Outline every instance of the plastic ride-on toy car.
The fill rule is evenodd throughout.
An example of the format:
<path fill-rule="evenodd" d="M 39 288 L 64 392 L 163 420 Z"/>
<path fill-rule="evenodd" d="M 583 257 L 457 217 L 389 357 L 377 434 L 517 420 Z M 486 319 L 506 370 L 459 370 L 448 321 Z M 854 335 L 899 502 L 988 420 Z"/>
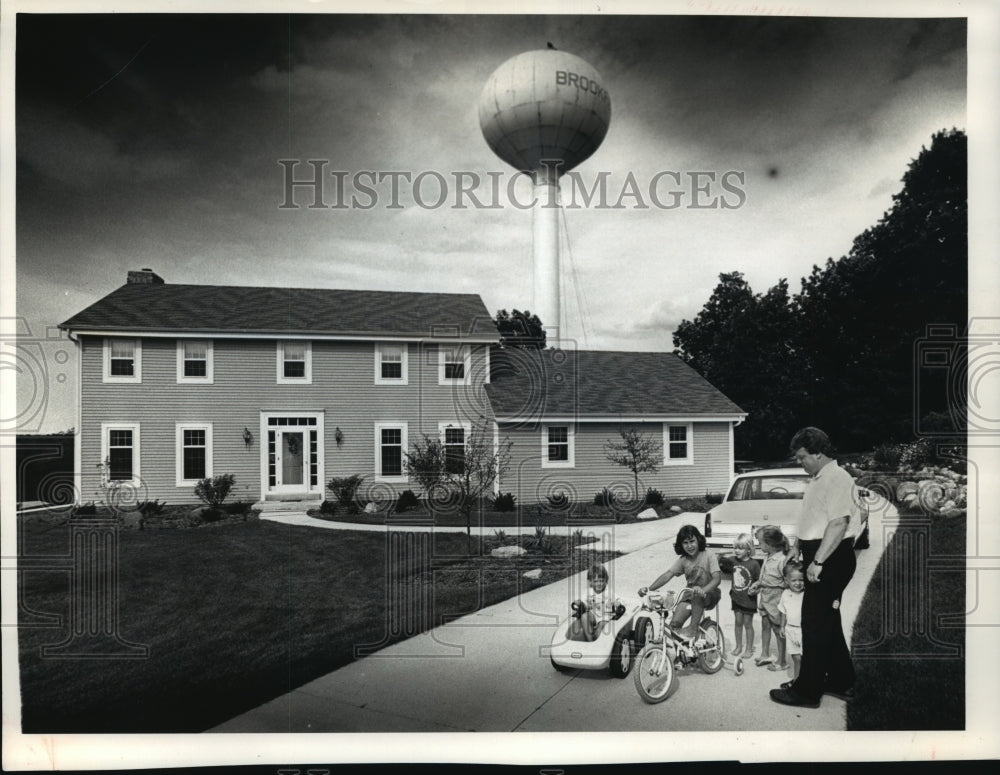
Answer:
<path fill-rule="evenodd" d="M 601 670 L 607 669 L 612 676 L 623 679 L 629 675 L 634 661 L 635 649 L 632 639 L 632 625 L 635 614 L 642 609 L 637 604 L 629 610 L 624 604 L 618 606 L 611 617 L 598 622 L 595 639 L 590 640 L 586 638 L 580 625 L 580 618 L 586 612 L 578 600 L 573 605 L 573 613 L 559 623 L 552 638 L 550 648 L 550 661 L 557 671 L 572 669 Z"/>

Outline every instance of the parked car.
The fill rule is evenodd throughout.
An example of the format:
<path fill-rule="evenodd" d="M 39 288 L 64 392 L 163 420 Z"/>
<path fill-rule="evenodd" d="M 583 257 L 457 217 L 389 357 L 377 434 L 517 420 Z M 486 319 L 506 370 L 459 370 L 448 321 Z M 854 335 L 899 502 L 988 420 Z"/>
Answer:
<path fill-rule="evenodd" d="M 736 475 L 723 501 L 706 514 L 704 528 L 707 544 L 711 547 L 723 548 L 723 552 L 717 552 L 722 570 L 727 573 L 732 571 L 733 542 L 742 532 L 754 538 L 755 557 L 762 558 L 764 554 L 754 535 L 759 527 L 770 524 L 777 525 L 794 541 L 803 496 L 810 476 L 800 467 L 774 469 L 755 470 Z M 858 505 L 862 526 L 855 540 L 855 549 L 868 548 L 868 493 L 862 489 Z"/>

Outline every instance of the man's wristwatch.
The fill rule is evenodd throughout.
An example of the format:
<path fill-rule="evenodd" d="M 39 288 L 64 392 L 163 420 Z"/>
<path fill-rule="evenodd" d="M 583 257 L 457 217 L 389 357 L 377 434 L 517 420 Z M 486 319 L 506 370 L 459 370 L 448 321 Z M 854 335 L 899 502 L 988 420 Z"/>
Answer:
<path fill-rule="evenodd" d="M 816 566 L 822 567 L 823 566 L 823 562 L 814 559 L 813 562 Z"/>

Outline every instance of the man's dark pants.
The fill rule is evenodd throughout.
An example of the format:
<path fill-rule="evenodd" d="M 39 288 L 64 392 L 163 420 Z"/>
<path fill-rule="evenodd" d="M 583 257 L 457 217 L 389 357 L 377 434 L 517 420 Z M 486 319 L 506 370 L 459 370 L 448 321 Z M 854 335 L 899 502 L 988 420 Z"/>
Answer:
<path fill-rule="evenodd" d="M 844 635 L 839 607 L 843 592 L 855 572 L 856 562 L 852 538 L 843 540 L 837 548 L 824 562 L 818 583 L 806 582 L 802 607 L 802 635 L 803 643 L 800 673 L 792 688 L 796 695 L 809 701 L 819 701 L 825 688 L 841 691 L 854 687 L 855 673 Z M 804 569 L 811 563 L 820 544 L 820 540 L 800 541 Z"/>

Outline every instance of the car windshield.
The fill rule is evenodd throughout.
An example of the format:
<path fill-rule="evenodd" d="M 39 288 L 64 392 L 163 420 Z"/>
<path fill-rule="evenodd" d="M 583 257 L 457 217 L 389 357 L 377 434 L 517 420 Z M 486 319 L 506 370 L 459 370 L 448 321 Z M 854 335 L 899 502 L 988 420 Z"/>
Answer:
<path fill-rule="evenodd" d="M 770 500 L 779 499 L 802 499 L 808 480 L 807 476 L 786 475 L 782 476 L 766 476 L 743 477 L 735 481 L 726 501 Z"/>

